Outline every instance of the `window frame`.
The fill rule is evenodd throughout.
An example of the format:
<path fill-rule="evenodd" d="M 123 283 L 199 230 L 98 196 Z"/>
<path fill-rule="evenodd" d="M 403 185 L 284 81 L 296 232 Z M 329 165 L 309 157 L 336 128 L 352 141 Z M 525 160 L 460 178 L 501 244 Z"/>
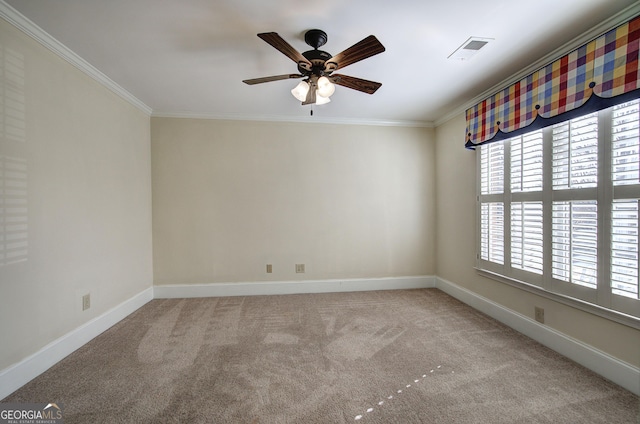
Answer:
<path fill-rule="evenodd" d="M 482 194 L 482 146 L 477 150 L 476 193 L 476 271 L 481 275 L 556 301 L 635 328 L 640 330 L 640 299 L 635 299 L 612 293 L 611 282 L 611 234 L 613 201 L 617 199 L 640 199 L 640 184 L 614 186 L 612 174 L 612 127 L 613 107 L 597 112 L 598 130 L 598 148 L 597 187 L 577 189 L 554 189 L 552 180 L 553 168 L 552 126 L 541 129 L 542 134 L 543 188 L 539 191 L 512 191 L 511 176 L 511 139 L 499 142 L 503 145 L 503 193 Z M 555 279 L 551 276 L 552 244 L 552 208 L 554 202 L 570 200 L 597 200 L 597 288 L 593 289 Z M 511 203 L 543 202 L 543 271 L 541 275 L 511 266 Z M 482 204 L 491 202 L 501 202 L 503 207 L 504 261 L 500 264 L 482 259 Z M 529 133 L 520 135 L 520 140 Z"/>

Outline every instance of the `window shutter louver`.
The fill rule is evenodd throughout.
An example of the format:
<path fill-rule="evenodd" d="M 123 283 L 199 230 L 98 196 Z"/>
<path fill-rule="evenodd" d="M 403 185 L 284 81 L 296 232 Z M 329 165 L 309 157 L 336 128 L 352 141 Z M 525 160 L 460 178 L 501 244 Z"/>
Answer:
<path fill-rule="evenodd" d="M 554 202 L 552 208 L 552 274 L 554 278 L 564 281 L 593 288 L 597 287 L 597 201 L 567 201 L 565 202 Z"/>
<path fill-rule="evenodd" d="M 481 167 L 483 174 L 488 176 L 481 181 L 481 194 L 498 194 L 504 191 L 504 145 L 500 143 L 484 147 L 481 150 Z"/>
<path fill-rule="evenodd" d="M 639 219 L 638 200 L 614 200 L 612 210 L 611 263 L 611 288 L 613 293 L 624 296 L 638 299 L 639 237 L 638 231 L 639 223 Z"/>
<path fill-rule="evenodd" d="M 511 146 L 511 192 L 526 192 L 542 190 L 543 185 L 542 148 L 542 129 L 510 140 Z"/>
<path fill-rule="evenodd" d="M 490 203 L 483 203 L 481 209 L 481 230 L 482 236 L 481 255 L 481 259 L 502 264 L 504 263 L 504 207 L 503 203 L 495 202 Z"/>
<path fill-rule="evenodd" d="M 536 273 L 541 275 L 543 271 L 543 207 L 542 202 L 519 202 L 511 204 L 511 264 L 513 267 Z"/>
<path fill-rule="evenodd" d="M 598 159 L 598 140 L 597 113 L 593 113 L 563 123 L 554 125 L 552 130 L 553 148 L 553 189 L 565 189 L 595 187 L 597 183 Z"/>
<path fill-rule="evenodd" d="M 639 257 L 639 199 L 623 199 L 615 198 L 612 205 L 611 222 L 611 290 L 613 294 L 638 299 Z M 612 179 L 614 187 L 638 185 L 640 180 L 640 102 L 636 100 L 615 106 L 612 113 L 612 145 L 611 149 Z M 616 192 L 614 188 L 614 197 L 618 197 Z"/>
<path fill-rule="evenodd" d="M 612 177 L 614 185 L 621 185 L 636 184 L 640 183 L 640 168 L 639 147 L 640 141 L 639 126 L 640 120 L 639 113 L 640 105 L 638 101 L 621 104 L 613 108 L 613 113 L 612 132 L 613 136 L 612 145 Z"/>

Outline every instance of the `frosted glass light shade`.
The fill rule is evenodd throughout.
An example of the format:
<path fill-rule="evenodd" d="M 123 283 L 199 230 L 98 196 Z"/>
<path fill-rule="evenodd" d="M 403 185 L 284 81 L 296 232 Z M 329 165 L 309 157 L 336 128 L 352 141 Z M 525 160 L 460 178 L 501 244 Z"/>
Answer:
<path fill-rule="evenodd" d="M 318 89 L 316 92 L 316 105 L 320 105 L 328 103 L 331 101 L 329 97 L 324 97 L 319 94 L 320 91 Z"/>
<path fill-rule="evenodd" d="M 317 89 L 317 94 L 323 97 L 328 98 L 335 92 L 335 86 L 327 77 L 323 76 L 318 79 L 317 84 L 318 88 Z"/>
<path fill-rule="evenodd" d="M 301 81 L 295 88 L 291 90 L 292 95 L 297 99 L 302 102 L 304 102 L 305 101 L 310 87 L 308 83 L 304 81 Z"/>

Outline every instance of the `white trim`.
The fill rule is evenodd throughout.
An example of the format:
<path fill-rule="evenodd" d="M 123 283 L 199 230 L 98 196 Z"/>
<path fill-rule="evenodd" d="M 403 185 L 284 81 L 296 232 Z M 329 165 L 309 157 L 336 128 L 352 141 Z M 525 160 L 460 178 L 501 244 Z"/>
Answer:
<path fill-rule="evenodd" d="M 578 363 L 635 394 L 640 396 L 640 369 L 593 347 L 542 324 L 528 317 L 518 313 L 440 277 L 436 277 L 436 287 L 455 298 L 503 323 L 508 326 L 548 347 L 566 357 Z"/>
<path fill-rule="evenodd" d="M 394 120 L 387 120 L 344 118 L 334 117 L 310 116 L 306 114 L 297 116 L 263 115 L 248 115 L 216 114 L 210 114 L 190 112 L 172 112 L 154 111 L 151 116 L 159 118 L 203 119 L 216 120 L 249 121 L 283 122 L 296 123 L 323 124 L 346 125 L 380 126 L 399 127 L 436 128 L 432 122 L 422 121 Z"/>
<path fill-rule="evenodd" d="M 0 17 L 5 20 L 52 52 L 92 78 L 134 106 L 148 115 L 151 115 L 152 109 L 81 57 L 46 32 L 3 0 L 0 0 Z"/>
<path fill-rule="evenodd" d="M 435 288 L 435 276 L 410 276 L 408 277 L 374 278 L 323 280 L 302 281 L 256 282 L 218 283 L 191 285 L 154 285 L 154 298 L 182 298 L 205 297 L 243 296 L 258 295 L 274 295 L 297 294 L 365 291 L 403 289 Z"/>
<path fill-rule="evenodd" d="M 630 327 L 635 329 L 640 330 L 640 318 L 611 309 L 605 308 L 593 303 L 586 302 L 574 297 L 549 291 L 544 288 L 519 280 L 505 276 L 499 273 L 493 272 L 489 270 L 476 267 L 475 270 L 480 275 L 540 296 L 589 313 Z"/>
<path fill-rule="evenodd" d="M 497 84 L 438 119 L 433 123 L 437 127 L 460 115 L 464 115 L 466 110 L 503 89 L 521 80 L 527 76 L 587 43 L 614 28 L 624 23 L 640 13 L 640 2 L 628 7 L 594 27 L 588 31 L 571 40 L 509 78 Z"/>
<path fill-rule="evenodd" d="M 149 301 L 153 299 L 153 288 L 150 287 L 106 312 L 57 339 L 45 346 L 37 352 L 29 356 L 18 363 L 0 371 L 0 399 L 4 398 L 47 370 L 61 360 L 138 309 Z"/>

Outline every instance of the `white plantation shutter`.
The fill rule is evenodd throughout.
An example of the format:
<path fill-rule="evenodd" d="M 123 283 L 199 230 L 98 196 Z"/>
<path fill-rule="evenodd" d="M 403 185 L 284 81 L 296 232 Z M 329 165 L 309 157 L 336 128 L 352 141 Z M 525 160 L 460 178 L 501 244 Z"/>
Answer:
<path fill-rule="evenodd" d="M 488 198 L 481 206 L 480 229 L 482 235 L 479 257 L 483 260 L 493 262 L 500 265 L 504 264 L 505 249 L 504 244 L 505 225 L 504 208 L 504 202 L 490 201 L 491 198 L 504 193 L 505 181 L 505 174 L 504 161 L 505 149 L 503 143 L 496 143 L 482 147 L 480 155 L 480 163 L 481 171 L 485 177 L 481 182 L 480 192 Z"/>
<path fill-rule="evenodd" d="M 621 192 L 623 187 L 629 189 L 636 188 L 635 193 L 640 196 L 640 102 L 636 100 L 613 107 L 612 116 L 611 176 L 614 187 L 614 199 L 612 204 L 611 221 L 611 290 L 613 294 L 635 299 L 639 299 L 638 281 L 639 277 L 639 252 L 640 248 L 639 237 L 639 198 L 618 198 L 631 193 Z"/>
<path fill-rule="evenodd" d="M 598 120 L 596 112 L 553 126 L 553 173 L 552 180 L 554 189 L 567 189 L 593 187 L 597 186 L 598 154 Z"/>
<path fill-rule="evenodd" d="M 596 289 L 597 285 L 597 245 L 598 227 L 597 202 L 595 198 L 588 201 L 578 201 L 572 200 L 552 203 L 552 275 L 555 279 Z M 596 112 L 552 126 L 552 149 L 553 153 L 552 174 L 552 190 L 585 189 L 598 186 L 598 113 Z M 597 195 L 594 191 L 593 196 Z"/>
<path fill-rule="evenodd" d="M 516 202 L 511 204 L 511 266 L 538 274 L 543 274 L 543 206 L 542 202 Z"/>
<path fill-rule="evenodd" d="M 504 145 L 500 142 L 481 147 L 481 171 L 486 177 L 481 180 L 481 194 L 490 194 L 503 193 L 504 189 Z"/>
<path fill-rule="evenodd" d="M 639 256 L 639 218 L 638 199 L 632 200 L 614 200 L 612 211 L 611 262 L 611 288 L 613 293 L 631 298 L 638 299 Z"/>
<path fill-rule="evenodd" d="M 543 271 L 543 203 L 539 201 L 520 201 L 512 196 L 510 204 L 510 234 L 511 238 L 510 249 L 512 267 L 541 275 Z M 540 130 L 509 139 L 510 155 L 510 181 L 511 193 L 526 193 L 529 198 L 536 192 L 542 193 L 543 185 L 543 131 Z"/>
<path fill-rule="evenodd" d="M 593 288 L 597 287 L 597 206 L 596 201 L 569 201 L 565 202 L 554 202 L 552 209 L 552 273 L 553 277 L 560 280 Z"/>
<path fill-rule="evenodd" d="M 639 152 L 640 136 L 639 132 L 640 114 L 640 105 L 638 101 L 633 101 L 613 107 L 612 131 L 613 135 L 612 146 L 612 178 L 614 186 L 619 185 L 637 184 L 640 183 L 640 163 Z"/>
<path fill-rule="evenodd" d="M 543 133 L 541 129 L 509 140 L 511 149 L 511 192 L 526 192 L 543 190 L 543 146 L 542 142 L 543 138 Z"/>
<path fill-rule="evenodd" d="M 603 316 L 640 327 L 640 126 L 640 100 L 634 100 L 603 110 L 572 119 L 498 143 L 482 145 L 478 160 L 478 209 L 479 215 L 478 268 L 485 276 L 501 280 L 531 290 Z"/>
<path fill-rule="evenodd" d="M 492 202 L 492 203 L 482 203 L 481 222 L 481 232 L 482 236 L 481 253 L 481 259 L 501 264 L 504 264 L 504 207 L 503 203 Z"/>

